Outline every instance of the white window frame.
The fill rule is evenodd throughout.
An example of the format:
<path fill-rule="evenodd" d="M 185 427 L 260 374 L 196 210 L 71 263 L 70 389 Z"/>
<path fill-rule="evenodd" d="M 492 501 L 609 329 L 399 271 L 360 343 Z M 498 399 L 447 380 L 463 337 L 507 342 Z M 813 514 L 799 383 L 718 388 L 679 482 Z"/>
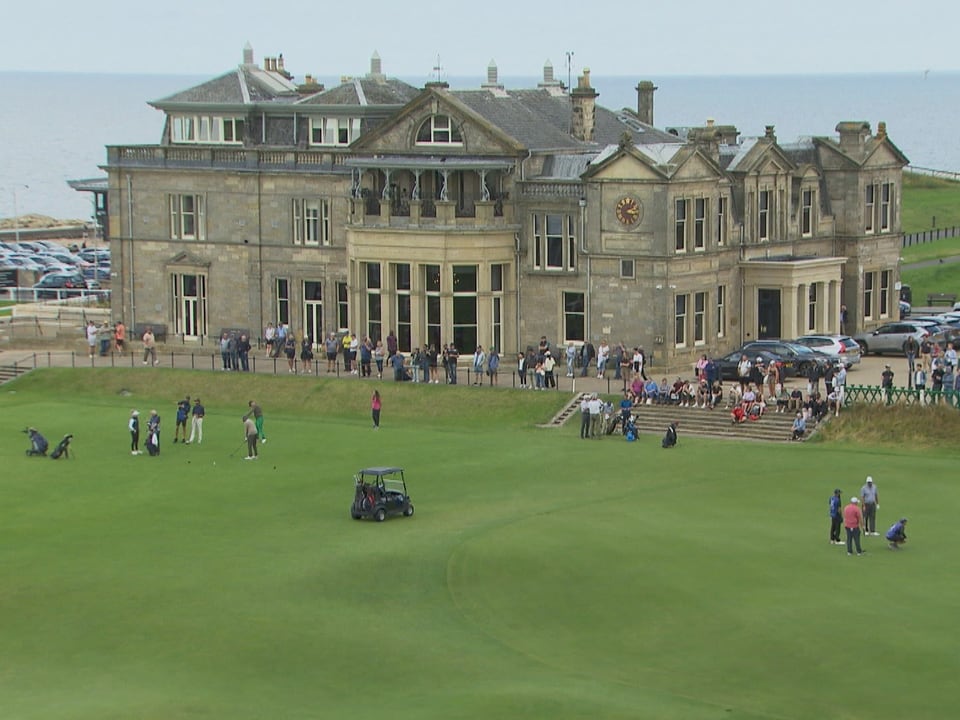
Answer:
<path fill-rule="evenodd" d="M 177 240 L 205 240 L 205 196 L 201 194 L 177 194 L 173 193 L 168 196 L 170 223 L 170 238 Z M 191 232 L 188 228 L 188 222 L 191 217 L 193 221 L 193 228 Z M 192 208 L 184 208 L 192 202 Z"/>
<path fill-rule="evenodd" d="M 188 115 L 170 115 L 170 135 L 172 144 L 213 144 L 242 145 L 245 128 L 245 118 L 232 116 Z"/>
<path fill-rule="evenodd" d="M 674 237 L 675 245 L 674 249 L 675 253 L 687 253 L 687 236 L 688 232 L 687 217 L 689 214 L 689 200 L 681 198 L 675 200 L 674 204 L 675 222 L 675 230 Z"/>
<path fill-rule="evenodd" d="M 814 215 L 813 211 L 814 205 L 815 191 L 811 188 L 801 188 L 800 237 L 812 237 L 813 233 Z"/>
<path fill-rule="evenodd" d="M 880 300 L 879 309 L 880 318 L 885 318 L 890 315 L 891 305 L 890 300 L 891 292 L 890 294 L 892 275 L 891 270 L 880 270 L 879 302 Z"/>
<path fill-rule="evenodd" d="M 707 226 L 708 200 L 705 198 L 697 198 L 693 200 L 694 212 L 693 247 L 695 252 L 704 252 L 707 234 Z"/>
<path fill-rule="evenodd" d="M 819 295 L 818 288 L 819 283 L 810 283 L 808 286 L 807 309 L 807 317 L 806 330 L 811 333 L 817 331 L 817 311 Z"/>
<path fill-rule="evenodd" d="M 874 272 L 864 272 L 864 278 L 863 301 L 864 306 L 863 311 L 864 320 L 873 320 L 873 298 L 875 290 L 875 285 Z"/>
<path fill-rule="evenodd" d="M 757 239 L 761 242 L 767 242 L 771 239 L 772 211 L 773 192 L 768 189 L 758 191 L 757 209 L 758 213 Z"/>
<path fill-rule="evenodd" d="M 888 232 L 892 226 L 893 199 L 894 191 L 893 183 L 883 183 L 879 185 L 880 191 L 879 218 L 879 228 L 880 232 Z"/>
<path fill-rule="evenodd" d="M 361 136 L 361 117 L 322 116 L 324 117 L 310 117 L 309 138 L 309 145 L 314 146 L 347 147 Z"/>
<path fill-rule="evenodd" d="M 685 348 L 687 345 L 687 328 L 689 299 L 689 295 L 685 294 L 676 294 L 674 297 L 675 315 L 674 332 L 674 344 L 675 348 Z"/>
<path fill-rule="evenodd" d="M 415 138 L 415 144 L 419 146 L 433 146 L 462 147 L 464 142 L 458 125 L 451 116 L 443 114 L 434 114 L 425 120 L 418 129 Z M 421 139 L 424 135 L 429 139 Z"/>
<path fill-rule="evenodd" d="M 706 320 L 707 292 L 703 291 L 694 293 L 693 320 L 693 324 L 694 346 L 703 346 L 706 342 Z"/>
<path fill-rule="evenodd" d="M 533 217 L 533 269 L 554 273 L 576 271 L 576 250 L 577 242 L 574 219 L 572 215 L 544 212 L 546 213 L 535 213 Z M 558 249 L 560 254 L 559 259 L 555 256 Z"/>
<path fill-rule="evenodd" d="M 716 219 L 717 225 L 717 234 L 716 232 L 717 245 L 721 247 L 726 245 L 727 239 L 726 212 L 727 214 L 727 199 L 724 195 L 718 198 Z"/>
<path fill-rule="evenodd" d="M 295 198 L 292 205 L 293 209 L 293 241 L 296 245 L 319 246 L 329 246 L 331 241 L 330 204 L 328 200 L 320 198 Z"/>
<path fill-rule="evenodd" d="M 873 234 L 875 230 L 875 218 L 876 196 L 877 190 L 875 184 L 868 184 L 865 189 L 864 202 L 864 230 L 866 234 Z"/>
<path fill-rule="evenodd" d="M 564 291 L 561 296 L 562 309 L 564 321 L 563 326 L 564 344 L 575 343 L 582 343 L 586 341 L 586 294 L 581 291 Z M 569 331 L 571 317 L 576 317 L 580 319 L 580 323 L 583 333 L 583 337 L 571 337 Z M 568 300 L 578 301 L 581 308 L 580 312 L 573 312 L 568 309 Z"/>
<path fill-rule="evenodd" d="M 726 294 L 726 286 L 721 285 L 717 287 L 717 338 L 725 338 L 726 314 L 726 308 L 725 304 Z"/>

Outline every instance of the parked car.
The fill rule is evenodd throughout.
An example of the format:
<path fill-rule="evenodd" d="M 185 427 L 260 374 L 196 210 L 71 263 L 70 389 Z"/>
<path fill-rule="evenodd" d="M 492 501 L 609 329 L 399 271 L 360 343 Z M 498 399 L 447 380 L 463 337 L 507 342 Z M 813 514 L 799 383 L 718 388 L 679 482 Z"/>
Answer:
<path fill-rule="evenodd" d="M 407 491 L 403 469 L 398 467 L 374 467 L 361 470 L 354 476 L 355 495 L 350 512 L 353 519 L 371 518 L 380 523 L 389 516 L 400 515 L 408 517 L 414 515 L 414 507 Z"/>
<path fill-rule="evenodd" d="M 63 273 L 51 273 L 43 276 L 33 287 L 38 299 L 48 299 L 81 294 L 87 287 L 86 282 L 81 273 L 76 272 L 71 274 Z"/>
<path fill-rule="evenodd" d="M 828 355 L 800 344 L 779 340 L 759 340 L 744 344 L 736 351 L 716 360 L 721 368 L 721 377 L 734 379 L 738 377 L 736 368 L 741 356 L 745 354 L 753 363 L 757 357 L 763 357 L 765 364 L 773 360 L 782 366 L 785 377 L 800 375 L 805 376 L 812 364 L 824 368 L 831 359 Z M 732 372 L 729 367 L 732 359 Z"/>
<path fill-rule="evenodd" d="M 913 337 L 919 343 L 932 332 L 923 325 L 905 321 L 884 324 L 874 330 L 857 334 L 852 337 L 859 344 L 863 355 L 871 353 L 877 354 L 888 353 L 903 354 L 904 346 L 908 338 Z"/>
<path fill-rule="evenodd" d="M 861 362 L 861 348 L 853 338 L 845 335 L 829 335 L 812 334 L 799 337 L 793 342 L 806 346 L 830 356 L 838 363 L 843 365 L 848 369 Z"/>

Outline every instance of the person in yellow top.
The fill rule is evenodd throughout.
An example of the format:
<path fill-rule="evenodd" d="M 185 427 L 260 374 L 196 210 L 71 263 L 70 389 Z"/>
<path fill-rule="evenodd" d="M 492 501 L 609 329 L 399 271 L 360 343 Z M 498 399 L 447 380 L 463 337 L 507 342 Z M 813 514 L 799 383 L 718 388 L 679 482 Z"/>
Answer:
<path fill-rule="evenodd" d="M 344 370 L 346 373 L 350 373 L 352 369 L 350 348 L 351 340 L 351 335 L 348 331 L 344 336 L 342 340 L 342 351 Z"/>

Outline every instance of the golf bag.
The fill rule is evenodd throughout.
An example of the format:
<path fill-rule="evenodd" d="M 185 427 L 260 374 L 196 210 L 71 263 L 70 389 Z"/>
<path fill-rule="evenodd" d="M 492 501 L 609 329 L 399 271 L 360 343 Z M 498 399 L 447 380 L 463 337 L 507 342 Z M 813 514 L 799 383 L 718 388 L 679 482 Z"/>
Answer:
<path fill-rule="evenodd" d="M 662 448 L 666 449 L 675 447 L 677 443 L 677 435 L 676 428 L 672 423 L 667 429 L 664 437 L 662 440 Z"/>
<path fill-rule="evenodd" d="M 29 456 L 45 456 L 48 449 L 48 442 L 45 437 L 32 427 L 22 431 L 30 436 L 31 446 L 25 453 Z"/>
<path fill-rule="evenodd" d="M 639 435 L 633 416 L 631 416 L 624 424 L 622 431 L 625 438 L 628 442 L 635 441 Z"/>
<path fill-rule="evenodd" d="M 62 456 L 69 459 L 69 446 L 73 436 L 72 434 L 66 434 L 58 444 L 50 456 L 51 459 L 56 460 Z"/>

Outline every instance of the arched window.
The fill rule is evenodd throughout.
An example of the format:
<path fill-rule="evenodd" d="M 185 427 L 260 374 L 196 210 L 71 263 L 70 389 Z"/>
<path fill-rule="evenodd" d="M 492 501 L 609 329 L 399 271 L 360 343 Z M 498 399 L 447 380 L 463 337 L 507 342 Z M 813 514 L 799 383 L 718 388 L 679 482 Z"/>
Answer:
<path fill-rule="evenodd" d="M 416 144 L 463 145 L 463 140 L 459 129 L 451 118 L 446 115 L 433 115 L 421 125 L 417 133 Z"/>

